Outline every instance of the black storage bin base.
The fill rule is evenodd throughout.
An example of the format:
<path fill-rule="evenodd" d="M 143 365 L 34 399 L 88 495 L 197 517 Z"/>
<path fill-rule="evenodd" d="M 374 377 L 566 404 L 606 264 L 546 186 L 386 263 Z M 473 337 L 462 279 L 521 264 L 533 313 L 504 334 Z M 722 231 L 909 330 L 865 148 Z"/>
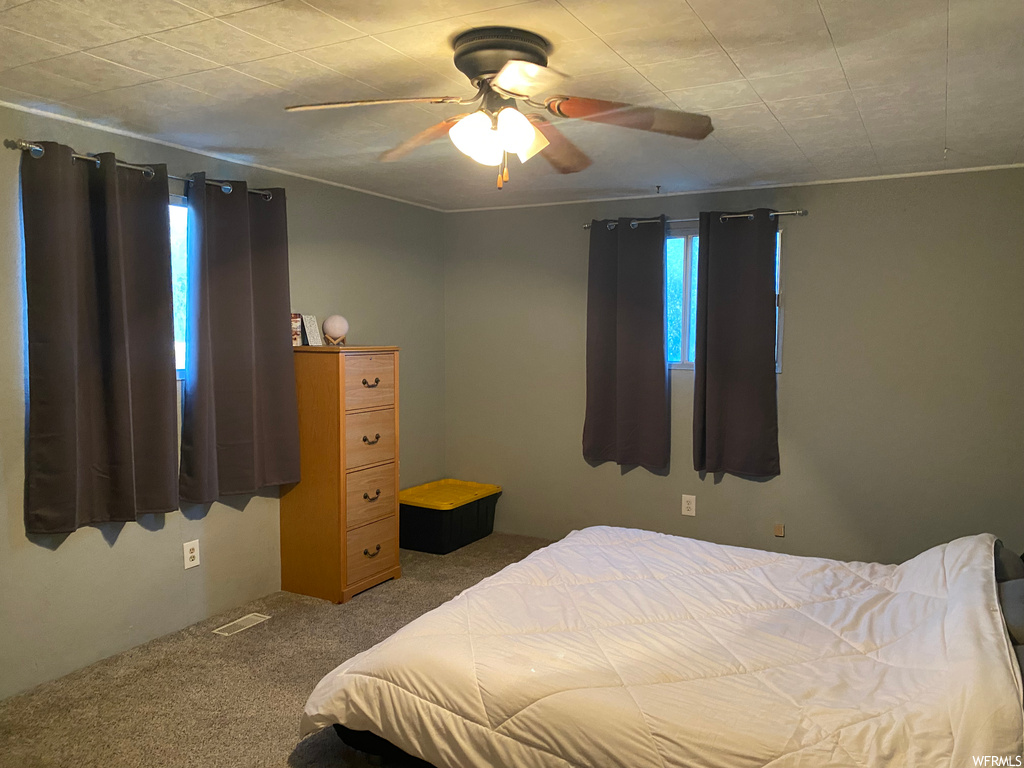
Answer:
<path fill-rule="evenodd" d="M 499 492 L 449 510 L 439 510 L 404 504 L 400 504 L 400 547 L 435 554 L 446 554 L 491 534 L 493 527 L 496 503 L 502 492 Z"/>

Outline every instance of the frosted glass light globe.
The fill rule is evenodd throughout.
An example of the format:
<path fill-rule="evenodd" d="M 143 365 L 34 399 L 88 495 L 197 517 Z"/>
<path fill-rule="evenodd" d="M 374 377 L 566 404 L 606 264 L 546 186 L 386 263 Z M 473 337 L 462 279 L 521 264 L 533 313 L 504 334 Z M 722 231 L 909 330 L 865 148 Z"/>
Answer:
<path fill-rule="evenodd" d="M 517 154 L 524 153 L 534 141 L 536 131 L 534 127 L 526 117 L 516 109 L 505 107 L 498 112 L 497 119 L 497 132 L 500 144 L 506 152 Z"/>
<path fill-rule="evenodd" d="M 449 129 L 449 137 L 455 146 L 462 152 L 477 162 L 489 166 L 499 166 L 503 159 L 503 149 L 499 140 L 497 131 L 493 129 L 489 115 L 481 111 L 477 111 L 463 118 Z"/>

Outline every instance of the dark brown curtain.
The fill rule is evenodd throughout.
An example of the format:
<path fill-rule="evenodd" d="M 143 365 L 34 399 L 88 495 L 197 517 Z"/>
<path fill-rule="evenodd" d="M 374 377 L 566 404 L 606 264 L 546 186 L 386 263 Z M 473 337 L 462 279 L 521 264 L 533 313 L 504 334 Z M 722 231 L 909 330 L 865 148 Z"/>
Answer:
<path fill-rule="evenodd" d="M 26 450 L 25 526 L 29 533 L 65 533 L 95 523 L 135 520 L 139 514 L 171 511 L 177 508 L 177 427 L 167 167 L 154 164 L 152 179 L 137 170 L 117 167 L 113 154 L 100 154 L 98 163 L 73 159 L 70 147 L 40 141 L 45 153 L 38 159 L 22 154 L 21 175 L 28 324 L 29 399 Z"/>
<path fill-rule="evenodd" d="M 619 219 L 616 226 L 609 230 L 608 221 L 595 221 L 591 224 L 588 284 L 587 336 L 587 396 L 583 443 L 583 456 L 592 463 L 613 461 L 621 465 L 638 465 L 661 471 L 669 466 L 670 446 L 669 390 L 664 335 L 665 223 L 662 216 L 660 222 L 631 225 L 631 219 Z"/>
<path fill-rule="evenodd" d="M 205 184 L 205 174 L 196 174 L 189 186 L 189 282 L 186 370 L 183 403 L 180 482 L 181 499 L 203 504 L 225 495 L 251 493 L 263 487 L 299 481 L 299 458 L 297 407 L 292 347 L 285 190 L 271 189 L 271 199 L 248 193 L 245 182 L 231 182 L 233 192 L 225 193 L 220 186 Z"/>
<path fill-rule="evenodd" d="M 776 246 L 777 220 L 768 209 L 752 210 L 753 219 L 737 218 L 721 220 L 722 211 L 700 213 L 693 429 L 695 470 L 726 473 L 764 478 L 780 474 L 776 388 Z"/>

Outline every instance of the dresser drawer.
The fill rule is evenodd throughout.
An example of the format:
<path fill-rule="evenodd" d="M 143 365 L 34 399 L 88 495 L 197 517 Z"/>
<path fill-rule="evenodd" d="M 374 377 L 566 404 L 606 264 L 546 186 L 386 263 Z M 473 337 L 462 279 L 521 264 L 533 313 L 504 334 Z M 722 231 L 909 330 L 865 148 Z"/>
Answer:
<path fill-rule="evenodd" d="M 394 404 L 395 390 L 394 356 L 390 354 L 370 354 L 366 355 L 347 355 L 345 359 L 345 406 L 347 410 L 384 406 Z"/>
<path fill-rule="evenodd" d="M 346 433 L 345 437 L 346 449 L 346 468 L 351 469 L 373 463 L 393 460 L 395 456 L 395 413 L 393 409 L 346 415 Z"/>
<path fill-rule="evenodd" d="M 353 472 L 347 474 L 347 528 L 351 529 L 383 517 L 393 516 L 396 510 L 395 466 L 394 463 Z"/>
<path fill-rule="evenodd" d="M 351 585 L 397 565 L 398 561 L 398 550 L 396 519 L 392 516 L 349 531 L 347 535 L 347 584 Z"/>

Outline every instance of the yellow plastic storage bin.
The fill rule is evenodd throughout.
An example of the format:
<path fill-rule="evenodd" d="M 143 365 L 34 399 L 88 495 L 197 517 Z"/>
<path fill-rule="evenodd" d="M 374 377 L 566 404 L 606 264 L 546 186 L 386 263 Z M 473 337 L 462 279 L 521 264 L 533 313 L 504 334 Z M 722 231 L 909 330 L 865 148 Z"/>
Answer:
<path fill-rule="evenodd" d="M 501 486 L 450 479 L 444 479 L 403 490 L 399 493 L 400 511 L 400 547 L 437 554 L 446 554 L 492 533 L 496 502 L 502 492 Z"/>

